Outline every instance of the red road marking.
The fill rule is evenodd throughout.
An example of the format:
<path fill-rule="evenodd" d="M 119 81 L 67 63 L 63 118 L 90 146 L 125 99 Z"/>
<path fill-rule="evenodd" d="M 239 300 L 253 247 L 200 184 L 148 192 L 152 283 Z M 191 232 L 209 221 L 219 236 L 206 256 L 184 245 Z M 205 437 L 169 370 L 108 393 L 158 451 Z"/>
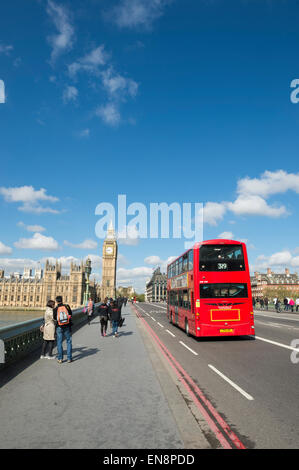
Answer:
<path fill-rule="evenodd" d="M 133 306 L 139 319 L 143 321 L 150 334 L 153 338 L 166 359 L 173 369 L 178 377 L 185 387 L 192 398 L 194 403 L 198 408 L 212 430 L 223 447 L 231 449 L 232 447 L 226 439 L 225 437 L 211 418 L 187 383 L 183 376 L 186 378 L 204 403 L 223 430 L 229 437 L 234 444 L 239 449 L 246 449 L 244 445 L 219 414 L 210 402 L 188 374 L 172 355 L 160 339 L 148 324 L 144 318 L 142 318 L 135 305 Z"/>

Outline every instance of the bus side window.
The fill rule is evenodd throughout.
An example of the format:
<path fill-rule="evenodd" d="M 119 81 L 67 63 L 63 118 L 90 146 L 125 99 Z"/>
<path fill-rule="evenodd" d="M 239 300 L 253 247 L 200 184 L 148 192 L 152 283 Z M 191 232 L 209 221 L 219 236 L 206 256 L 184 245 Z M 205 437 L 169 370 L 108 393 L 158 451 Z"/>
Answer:
<path fill-rule="evenodd" d="M 189 292 L 188 290 L 184 290 L 183 292 L 182 290 L 183 298 L 183 307 L 184 309 L 188 309 L 190 308 L 189 297 Z"/>
<path fill-rule="evenodd" d="M 191 291 L 191 313 L 194 313 L 194 293 L 195 292 Z"/>
<path fill-rule="evenodd" d="M 188 270 L 188 253 L 186 253 L 183 257 L 183 272 L 187 272 Z"/>
<path fill-rule="evenodd" d="M 192 270 L 193 268 L 193 250 L 190 250 L 189 253 L 189 270 Z"/>

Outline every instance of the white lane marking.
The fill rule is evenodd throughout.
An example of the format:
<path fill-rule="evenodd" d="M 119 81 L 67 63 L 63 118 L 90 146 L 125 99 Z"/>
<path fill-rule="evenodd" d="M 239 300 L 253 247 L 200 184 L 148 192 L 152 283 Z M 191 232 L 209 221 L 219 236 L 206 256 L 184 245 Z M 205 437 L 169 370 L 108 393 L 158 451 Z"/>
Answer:
<path fill-rule="evenodd" d="M 164 327 L 161 323 L 157 322 L 158 325 L 163 328 Z"/>
<path fill-rule="evenodd" d="M 149 305 L 153 307 L 153 306 L 156 307 L 161 308 L 166 310 L 168 308 L 166 307 L 162 307 L 164 306 L 157 305 L 153 303 L 147 303 L 147 305 Z"/>
<path fill-rule="evenodd" d="M 181 344 L 191 352 L 195 355 L 198 355 L 198 353 L 194 351 L 190 348 L 184 343 L 181 341 L 178 342 Z"/>
<path fill-rule="evenodd" d="M 298 348 L 294 348 L 290 346 L 277 342 L 260 337 L 256 336 L 255 337 L 255 338 L 262 341 L 267 342 L 274 345 L 288 349 L 299 352 L 299 350 Z"/>
<path fill-rule="evenodd" d="M 155 321 L 157 320 L 153 317 L 151 317 L 153 321 Z"/>
<path fill-rule="evenodd" d="M 166 332 L 168 332 L 171 336 L 176 337 L 174 334 L 167 329 L 166 328 Z"/>
<path fill-rule="evenodd" d="M 271 322 L 264 322 L 260 320 L 255 320 L 255 323 L 267 326 L 280 327 L 281 329 L 281 327 L 289 329 L 295 329 L 299 327 L 297 327 L 289 326 L 284 324 Z"/>
<path fill-rule="evenodd" d="M 274 315 L 258 313 L 254 312 L 254 316 L 257 317 L 259 316 L 267 318 L 272 318 L 278 320 L 283 320 L 296 321 L 298 322 L 299 320 L 298 315 L 297 315 L 292 318 L 284 316 L 280 316 L 279 312 L 275 317 Z"/>
<path fill-rule="evenodd" d="M 210 364 L 208 366 L 216 373 L 220 376 L 226 381 L 240 393 L 246 398 L 249 400 L 254 400 L 254 398 L 246 392 L 240 387 L 236 384 L 230 379 Z"/>

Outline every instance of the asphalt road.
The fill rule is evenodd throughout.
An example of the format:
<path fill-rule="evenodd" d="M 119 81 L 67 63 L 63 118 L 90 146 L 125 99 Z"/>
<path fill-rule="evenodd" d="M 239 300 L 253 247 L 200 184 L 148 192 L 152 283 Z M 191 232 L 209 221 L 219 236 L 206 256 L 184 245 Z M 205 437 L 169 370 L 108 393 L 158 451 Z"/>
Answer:
<path fill-rule="evenodd" d="M 255 448 L 282 449 L 299 447 L 299 318 L 293 314 L 266 312 L 255 312 L 256 340 L 251 337 L 199 339 L 187 336 L 184 331 L 168 322 L 165 304 L 142 303 L 136 305 L 137 310 L 174 358 L 200 388 L 207 399 L 237 436 L 246 448 Z M 210 441 L 214 448 L 218 446 L 211 432 Z M 298 359 L 298 364 L 291 361 L 292 353 L 294 359 Z M 290 345 L 298 337 L 297 344 Z"/>

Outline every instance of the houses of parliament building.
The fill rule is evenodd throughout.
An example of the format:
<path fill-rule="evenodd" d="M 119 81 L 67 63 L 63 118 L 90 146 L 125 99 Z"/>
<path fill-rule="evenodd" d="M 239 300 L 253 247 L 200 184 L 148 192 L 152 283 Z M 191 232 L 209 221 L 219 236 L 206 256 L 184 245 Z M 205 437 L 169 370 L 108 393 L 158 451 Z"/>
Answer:
<path fill-rule="evenodd" d="M 80 307 L 83 303 L 83 298 L 86 286 L 86 277 L 83 262 L 79 265 L 71 263 L 69 275 L 62 274 L 61 263 L 52 264 L 46 260 L 45 270 L 39 269 L 35 271 L 34 276 L 31 269 L 24 269 L 24 275 L 16 274 L 12 275 L 8 278 L 4 276 L 4 271 L 0 269 L 0 307 L 6 306 L 20 308 L 44 308 L 48 300 L 54 300 L 57 295 L 63 296 L 63 301 L 69 304 L 73 308 Z M 90 282 L 89 287 L 90 294 L 94 299 L 96 296 L 96 282 Z"/>
<path fill-rule="evenodd" d="M 86 273 L 85 266 L 82 260 L 81 264 L 71 263 L 69 274 L 63 274 L 62 271 L 61 263 L 51 264 L 47 259 L 44 270 L 40 268 L 35 270 L 34 275 L 32 269 L 25 268 L 23 275 L 16 273 L 6 277 L 4 270 L 0 268 L 0 307 L 21 308 L 44 308 L 50 299 L 55 300 L 57 295 L 61 295 L 64 302 L 69 304 L 71 308 L 81 307 L 84 302 L 84 294 L 86 291 L 88 282 L 88 291 L 91 298 L 96 302 L 107 297 L 115 297 L 116 293 L 117 242 L 114 230 L 110 224 L 103 246 L 102 269 L 102 284 L 100 285 L 93 280 L 89 281 Z"/>

